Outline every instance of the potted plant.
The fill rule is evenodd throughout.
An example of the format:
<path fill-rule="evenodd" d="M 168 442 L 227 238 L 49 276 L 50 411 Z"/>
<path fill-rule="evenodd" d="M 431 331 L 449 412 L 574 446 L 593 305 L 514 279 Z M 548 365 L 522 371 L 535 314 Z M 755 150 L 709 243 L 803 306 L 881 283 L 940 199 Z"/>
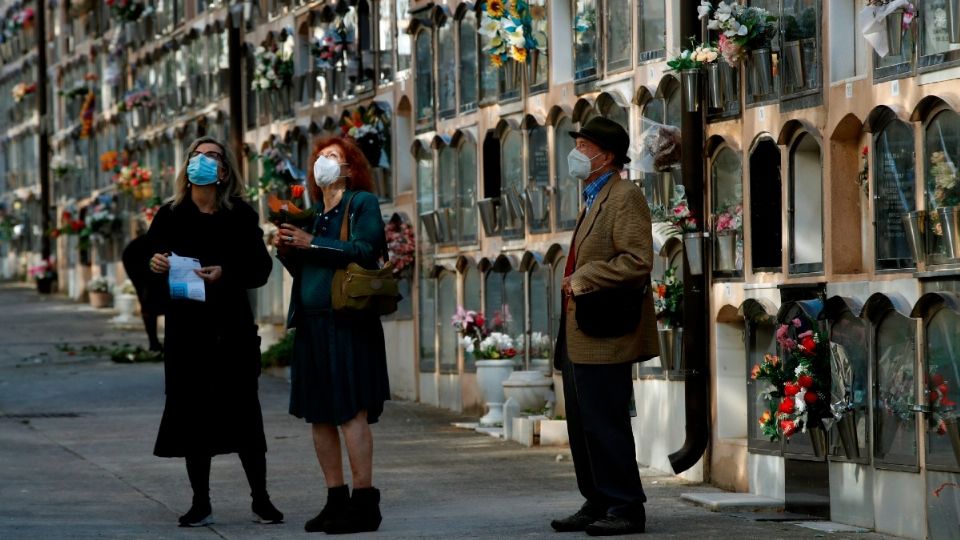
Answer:
<path fill-rule="evenodd" d="M 750 57 L 751 80 L 757 81 L 754 90 L 756 95 L 766 95 L 772 91 L 772 62 L 770 44 L 777 31 L 777 18 L 764 9 L 752 6 L 742 6 L 736 3 L 729 4 L 721 2 L 715 7 L 707 0 L 702 0 L 698 10 L 700 19 L 709 18 L 708 29 L 720 31 L 719 48 L 724 59 L 731 67 L 735 67 L 749 55 Z"/>
<path fill-rule="evenodd" d="M 53 289 L 53 285 L 57 278 L 57 274 L 55 264 L 53 259 L 46 259 L 28 269 L 28 274 L 35 281 L 38 292 L 42 294 L 50 294 Z"/>
<path fill-rule="evenodd" d="M 465 310 L 459 305 L 451 323 L 460 337 L 460 343 L 466 354 L 473 354 L 476 359 L 477 381 L 481 395 L 486 404 L 487 412 L 480 420 L 480 424 L 486 426 L 503 425 L 503 410 L 504 394 L 503 383 L 514 370 L 513 358 L 517 352 L 509 335 L 498 331 L 489 331 L 485 325 L 486 320 L 483 314 L 472 310 Z"/>
<path fill-rule="evenodd" d="M 683 284 L 676 276 L 676 269 L 670 266 L 664 273 L 662 280 L 653 280 L 654 307 L 659 324 L 658 333 L 661 365 L 665 371 L 672 371 L 676 364 L 675 360 L 679 355 L 682 359 L 682 318 Z"/>
<path fill-rule="evenodd" d="M 115 299 L 115 306 L 119 313 L 111 322 L 120 325 L 136 324 L 139 320 L 135 316 L 136 308 L 138 299 L 134 285 L 128 278 L 120 287 L 119 292 Z"/>
<path fill-rule="evenodd" d="M 97 277 L 90 280 L 87 285 L 87 291 L 89 295 L 89 300 L 91 307 L 99 309 L 109 307 L 112 298 L 111 291 L 111 286 L 108 280 L 103 277 Z"/>

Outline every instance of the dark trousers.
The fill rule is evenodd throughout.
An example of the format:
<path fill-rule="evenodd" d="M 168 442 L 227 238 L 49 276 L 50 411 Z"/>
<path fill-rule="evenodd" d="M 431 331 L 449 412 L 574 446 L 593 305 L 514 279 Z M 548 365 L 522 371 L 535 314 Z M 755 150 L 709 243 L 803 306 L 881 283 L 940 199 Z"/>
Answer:
<path fill-rule="evenodd" d="M 644 519 L 643 504 L 646 500 L 636 460 L 635 445 L 630 419 L 629 408 L 632 392 L 632 364 L 574 364 L 568 360 L 565 349 L 558 352 L 561 365 L 569 441 L 579 490 L 586 500 L 584 510 L 599 516 L 610 514 L 631 519 Z M 562 336 L 558 343 L 565 342 Z"/>

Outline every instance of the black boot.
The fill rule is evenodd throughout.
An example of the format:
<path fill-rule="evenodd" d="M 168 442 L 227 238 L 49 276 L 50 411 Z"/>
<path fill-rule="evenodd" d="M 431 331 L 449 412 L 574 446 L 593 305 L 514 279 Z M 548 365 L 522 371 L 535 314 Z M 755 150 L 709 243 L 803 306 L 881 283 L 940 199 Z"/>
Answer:
<path fill-rule="evenodd" d="M 332 519 L 345 513 L 351 498 L 347 484 L 333 488 L 328 488 L 328 497 L 325 505 L 318 515 L 306 522 L 305 527 L 306 532 L 322 532 L 326 531 L 326 526 Z"/>
<path fill-rule="evenodd" d="M 251 509 L 256 516 L 259 523 L 272 524 L 283 523 L 283 515 L 272 503 L 269 497 L 265 495 L 253 498 Z"/>
<path fill-rule="evenodd" d="M 330 534 L 344 534 L 362 532 L 371 532 L 377 530 L 382 520 L 382 516 L 379 509 L 380 493 L 375 487 L 354 489 L 347 511 L 338 518 L 334 518 L 326 524 L 325 533 Z"/>
<path fill-rule="evenodd" d="M 195 498 L 191 507 L 188 512 L 179 518 L 179 527 L 199 527 L 209 525 L 214 523 L 212 516 L 212 508 L 209 499 L 199 500 Z"/>

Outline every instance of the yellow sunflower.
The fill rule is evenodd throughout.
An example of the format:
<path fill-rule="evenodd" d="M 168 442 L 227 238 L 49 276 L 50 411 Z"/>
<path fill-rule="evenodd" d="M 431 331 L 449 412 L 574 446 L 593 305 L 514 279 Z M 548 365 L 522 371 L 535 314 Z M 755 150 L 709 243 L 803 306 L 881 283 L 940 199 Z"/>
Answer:
<path fill-rule="evenodd" d="M 504 13 L 504 4 L 503 0 L 488 0 L 487 5 L 487 14 L 492 17 L 501 17 Z"/>
<path fill-rule="evenodd" d="M 524 47 L 519 47 L 513 46 L 511 52 L 511 57 L 516 61 L 520 63 L 525 63 L 527 56 L 527 51 Z"/>
<path fill-rule="evenodd" d="M 497 68 L 498 68 L 502 66 L 502 61 L 501 56 L 497 54 L 494 54 L 490 56 L 490 61 L 491 65 Z"/>

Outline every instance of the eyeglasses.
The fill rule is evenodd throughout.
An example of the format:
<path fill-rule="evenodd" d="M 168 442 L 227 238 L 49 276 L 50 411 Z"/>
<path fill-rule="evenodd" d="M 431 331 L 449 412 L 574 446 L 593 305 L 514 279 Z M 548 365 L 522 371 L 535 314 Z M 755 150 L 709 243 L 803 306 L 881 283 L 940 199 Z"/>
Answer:
<path fill-rule="evenodd" d="M 209 151 L 207 152 L 203 152 L 202 154 L 211 159 L 217 160 L 218 161 L 222 161 L 223 157 L 221 153 L 213 151 Z M 194 152 L 190 154 L 189 158 L 191 159 L 201 154 L 201 152 L 194 151 Z"/>

